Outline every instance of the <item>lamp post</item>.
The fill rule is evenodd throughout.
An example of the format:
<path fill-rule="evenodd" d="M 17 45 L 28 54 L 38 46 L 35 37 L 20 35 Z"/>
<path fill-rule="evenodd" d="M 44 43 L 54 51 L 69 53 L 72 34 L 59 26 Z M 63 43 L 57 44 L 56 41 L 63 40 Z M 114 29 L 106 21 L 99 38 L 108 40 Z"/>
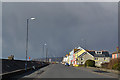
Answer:
<path fill-rule="evenodd" d="M 44 46 L 48 45 L 46 44 L 47 43 L 43 44 L 43 56 L 44 54 Z M 47 49 L 45 50 L 47 51 Z M 47 54 L 47 52 L 45 53 Z"/>
<path fill-rule="evenodd" d="M 48 60 L 47 61 L 48 52 L 48 48 L 46 48 L 46 63 Z"/>
<path fill-rule="evenodd" d="M 27 61 L 28 49 L 28 32 L 29 20 L 35 20 L 35 18 L 31 17 L 33 18 L 28 18 L 27 21 L 27 31 L 26 44 L 26 58 L 25 69 L 27 72 Z"/>

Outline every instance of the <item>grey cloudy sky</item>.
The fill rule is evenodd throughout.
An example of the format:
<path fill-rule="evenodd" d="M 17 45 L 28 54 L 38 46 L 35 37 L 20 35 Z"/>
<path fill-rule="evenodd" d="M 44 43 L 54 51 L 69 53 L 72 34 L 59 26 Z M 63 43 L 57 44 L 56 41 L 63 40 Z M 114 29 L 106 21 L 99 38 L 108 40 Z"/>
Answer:
<path fill-rule="evenodd" d="M 107 50 L 111 52 L 115 51 L 116 49 L 117 44 L 118 40 L 118 6 L 117 2 L 107 2 L 109 3 L 101 2 L 96 3 L 94 2 L 87 2 L 89 3 L 82 2 L 74 3 L 76 2 L 71 3 L 65 2 L 60 2 L 56 3 L 54 2 L 48 3 L 36 2 L 38 3 L 32 2 L 33 3 L 25 2 L 18 2 L 16 3 L 12 2 L 10 3 L 4 2 L 2 8 L 2 32 L 3 54 L 3 58 L 7 58 L 11 54 L 15 55 L 16 60 L 17 59 L 24 59 L 25 57 L 25 53 L 26 33 L 26 19 L 31 17 L 35 17 L 37 19 L 33 21 L 29 21 L 29 48 L 28 55 L 32 57 L 32 58 L 36 58 L 45 56 L 45 54 L 43 54 L 43 46 L 42 46 L 46 41 L 47 43 L 48 50 L 49 52 L 49 56 L 63 56 L 69 52 L 72 49 L 77 46 L 80 46 L 91 50 Z"/>

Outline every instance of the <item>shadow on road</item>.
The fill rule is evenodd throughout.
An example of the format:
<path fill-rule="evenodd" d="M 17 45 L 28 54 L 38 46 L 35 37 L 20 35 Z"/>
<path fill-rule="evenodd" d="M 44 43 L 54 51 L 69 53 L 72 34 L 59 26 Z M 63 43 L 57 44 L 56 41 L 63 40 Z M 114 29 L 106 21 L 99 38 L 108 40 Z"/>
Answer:
<path fill-rule="evenodd" d="M 12 77 L 13 78 L 22 78 L 24 76 L 30 75 L 32 73 L 36 71 L 37 70 L 34 70 L 26 72 L 23 74 Z"/>
<path fill-rule="evenodd" d="M 101 73 L 108 73 L 110 72 L 99 70 L 93 70 L 94 72 Z"/>

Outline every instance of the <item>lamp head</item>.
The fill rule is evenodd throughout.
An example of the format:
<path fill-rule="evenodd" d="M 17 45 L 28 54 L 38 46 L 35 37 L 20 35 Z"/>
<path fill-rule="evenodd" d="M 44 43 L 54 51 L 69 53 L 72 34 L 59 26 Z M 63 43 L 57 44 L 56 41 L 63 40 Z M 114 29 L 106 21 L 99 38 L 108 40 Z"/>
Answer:
<path fill-rule="evenodd" d="M 35 20 L 35 18 L 33 17 L 29 18 L 32 20 Z"/>

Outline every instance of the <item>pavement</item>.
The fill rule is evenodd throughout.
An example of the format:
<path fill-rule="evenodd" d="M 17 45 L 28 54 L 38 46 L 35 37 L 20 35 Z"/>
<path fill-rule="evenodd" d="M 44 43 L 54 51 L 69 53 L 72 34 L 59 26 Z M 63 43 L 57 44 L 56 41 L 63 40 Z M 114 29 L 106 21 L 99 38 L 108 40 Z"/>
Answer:
<path fill-rule="evenodd" d="M 100 70 L 99 68 L 93 68 L 85 67 L 87 68 L 83 67 L 73 67 L 80 70 L 82 70 L 96 74 L 97 74 L 102 76 L 103 75 L 113 78 L 119 78 L 120 76 L 119 74 L 114 73 Z"/>
<path fill-rule="evenodd" d="M 118 78 L 118 75 L 116 74 L 111 73 L 102 71 L 100 71 L 93 69 L 95 70 L 91 69 L 82 67 L 71 67 L 65 66 L 62 64 L 50 64 L 49 66 L 42 68 L 34 72 L 31 72 L 29 75 L 28 72 L 25 76 L 25 74 L 18 76 L 15 77 L 18 78 L 30 78 L 34 80 L 38 79 L 39 80 L 41 78 L 111 78 L 115 79 L 113 78 Z"/>

